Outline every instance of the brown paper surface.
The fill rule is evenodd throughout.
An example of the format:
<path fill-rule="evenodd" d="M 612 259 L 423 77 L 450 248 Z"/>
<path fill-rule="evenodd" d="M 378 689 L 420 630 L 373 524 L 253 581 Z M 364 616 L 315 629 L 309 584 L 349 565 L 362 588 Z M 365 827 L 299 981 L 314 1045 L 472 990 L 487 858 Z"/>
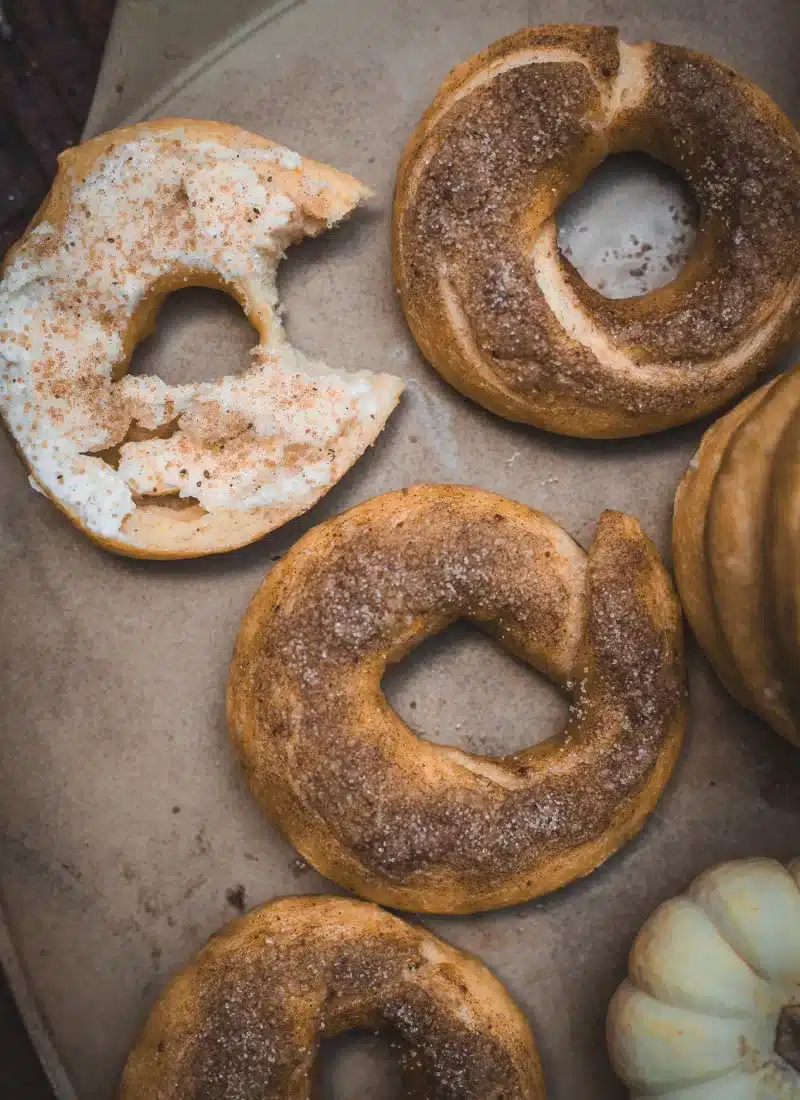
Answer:
<path fill-rule="evenodd" d="M 111 1094 L 128 1050 L 163 984 L 235 910 L 241 895 L 249 906 L 280 894 L 330 890 L 330 884 L 303 866 L 253 802 L 227 744 L 223 706 L 228 663 L 240 618 L 268 568 L 309 526 L 377 493 L 423 479 L 476 484 L 541 508 L 588 547 L 599 511 L 609 506 L 633 513 L 668 557 L 671 504 L 676 484 L 701 435 L 703 424 L 641 440 L 597 443 L 555 437 L 497 419 L 451 391 L 422 360 L 404 324 L 390 276 L 388 214 L 395 167 L 406 138 L 449 67 L 503 34 L 539 21 L 619 22 L 626 38 L 674 41 L 712 52 L 762 84 L 795 119 L 800 115 L 800 91 L 791 54 L 800 32 L 800 8 L 791 0 L 680 0 L 666 5 L 625 0 L 555 0 L 545 7 L 516 0 L 344 0 L 280 4 L 205 64 L 189 54 L 219 32 L 216 1 L 171 5 L 212 28 L 186 46 L 191 71 L 165 92 L 150 85 L 163 70 L 149 55 L 161 47 L 148 2 L 129 0 L 117 21 L 93 118 L 96 129 L 143 116 L 138 105 L 115 100 L 121 58 L 155 111 L 235 122 L 355 174 L 375 189 L 376 197 L 344 227 L 292 250 L 280 277 L 290 337 L 303 350 L 341 368 L 389 370 L 406 378 L 407 393 L 376 446 L 311 514 L 244 550 L 213 559 L 172 563 L 133 562 L 97 550 L 31 488 L 7 442 L 1 444 L 4 575 L 0 884 L 10 935 L 29 988 L 79 1100 L 104 1100 Z M 608 1100 L 625 1095 L 607 1063 L 603 1033 L 606 1004 L 621 979 L 632 938 L 651 909 L 716 860 L 760 854 L 787 859 L 800 849 L 800 762 L 796 752 L 733 703 L 690 643 L 691 714 L 686 746 L 673 781 L 641 836 L 586 880 L 531 905 L 477 917 L 425 921 L 444 937 L 479 954 L 530 1015 L 553 1100 Z M 509 751 L 553 732 L 564 712 L 556 693 L 482 636 L 456 627 L 392 672 L 386 691 L 401 713 L 429 736 L 482 751 Z M 665 221 L 670 188 L 629 162 L 627 192 L 617 190 L 615 170 L 564 215 L 576 253 L 610 292 L 632 291 L 629 256 L 612 254 L 630 232 L 664 243 L 676 226 Z M 170 381 L 212 376 L 242 365 L 253 338 L 238 310 L 213 292 L 185 291 L 167 304 L 155 335 L 137 355 L 136 369 L 161 372 Z M 341 1041 L 327 1061 L 326 1099 L 395 1096 L 374 1040 Z"/>

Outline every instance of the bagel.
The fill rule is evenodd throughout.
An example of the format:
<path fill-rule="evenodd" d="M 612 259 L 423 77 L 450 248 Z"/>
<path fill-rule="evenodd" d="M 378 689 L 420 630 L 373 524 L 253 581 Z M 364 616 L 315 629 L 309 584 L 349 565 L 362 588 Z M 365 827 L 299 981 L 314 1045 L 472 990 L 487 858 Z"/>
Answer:
<path fill-rule="evenodd" d="M 661 795 L 679 752 L 686 715 L 680 609 L 670 579 L 636 521 L 618 512 L 603 512 L 589 556 L 549 517 L 491 493 L 459 486 L 423 485 L 377 497 L 309 531 L 269 574 L 244 617 L 235 649 L 228 687 L 229 729 L 256 798 L 308 862 L 329 877 L 373 901 L 416 911 L 466 913 L 524 902 L 590 872 L 637 832 Z M 558 686 L 573 704 L 564 733 L 512 756 L 489 758 L 419 739 L 392 709 L 379 688 L 386 666 L 460 617 L 471 619 Z"/>
<path fill-rule="evenodd" d="M 524 1016 L 499 981 L 478 960 L 371 904 L 333 897 L 294 897 L 273 901 L 232 922 L 211 939 L 193 962 L 172 981 L 154 1008 L 124 1070 L 119 1100 L 237 1100 L 256 1096 L 271 1100 L 300 1100 L 311 1095 L 313 1063 L 321 1040 L 355 1027 L 389 1030 L 396 1038 L 409 1095 L 464 1100 L 544 1100 L 545 1091 L 534 1040 Z"/>
<path fill-rule="evenodd" d="M 791 123 L 763 91 L 708 55 L 659 43 L 625 44 L 612 27 L 550 25 L 525 29 L 502 39 L 451 71 L 408 142 L 398 170 L 393 213 L 394 275 L 407 320 L 422 353 L 451 385 L 495 413 L 566 435 L 594 437 L 635 436 L 691 421 L 719 408 L 751 382 L 797 328 L 800 291 L 800 139 Z M 642 297 L 610 300 L 588 287 L 557 247 L 557 207 L 609 153 L 643 151 L 672 166 L 688 183 L 701 213 L 696 248 L 677 280 Z"/>
<path fill-rule="evenodd" d="M 370 193 L 357 180 L 232 125 L 168 118 L 112 131 L 62 154 L 54 186 L 23 238 L 9 251 L 0 288 L 0 402 L 4 423 L 30 472 L 32 486 L 45 493 L 80 529 L 106 548 L 136 557 L 189 557 L 233 549 L 254 540 L 307 509 L 337 481 L 375 439 L 400 396 L 401 382 L 386 374 L 337 373 L 289 346 L 277 313 L 276 268 L 286 246 L 336 223 Z M 260 336 L 249 367 L 240 374 L 202 383 L 169 386 L 157 377 L 126 374 L 136 344 L 152 330 L 160 304 L 171 290 L 190 285 L 223 289 L 237 300 Z"/>

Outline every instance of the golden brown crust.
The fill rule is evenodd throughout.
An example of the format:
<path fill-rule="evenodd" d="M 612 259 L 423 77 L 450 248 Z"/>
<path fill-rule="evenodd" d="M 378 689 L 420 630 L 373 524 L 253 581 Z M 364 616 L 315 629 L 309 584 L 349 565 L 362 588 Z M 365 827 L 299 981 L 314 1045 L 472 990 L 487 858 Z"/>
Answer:
<path fill-rule="evenodd" d="M 501 415 L 565 434 L 608 437 L 640 434 L 692 420 L 718 408 L 752 381 L 796 327 L 800 289 L 800 225 L 800 140 L 790 122 L 760 89 L 708 56 L 674 46 L 619 44 L 615 28 L 547 26 L 516 32 L 456 68 L 446 80 L 409 141 L 398 170 L 393 213 L 394 276 L 411 330 L 430 363 L 456 388 Z M 638 299 L 608 300 L 590 289 L 556 248 L 556 207 L 609 152 L 638 148 L 670 163 L 686 177 L 701 210 L 698 247 L 680 277 L 667 287 Z"/>
<path fill-rule="evenodd" d="M 508 905 L 545 893 L 591 871 L 639 829 L 658 799 L 680 749 L 685 709 L 680 611 L 672 585 L 656 553 L 634 520 L 619 513 L 603 513 L 589 557 L 545 515 L 490 493 L 465 487 L 424 485 L 378 497 L 314 529 L 273 569 L 252 602 L 240 631 L 228 684 L 229 728 L 256 796 L 306 859 L 326 875 L 375 901 L 420 911 L 467 912 Z M 573 702 L 564 733 L 514 756 L 491 759 L 418 739 L 387 703 L 379 687 L 386 666 L 459 617 L 471 618 L 559 686 Z"/>
<path fill-rule="evenodd" d="M 774 634 L 773 611 L 765 569 L 765 532 L 773 459 L 782 434 L 800 402 L 800 370 L 781 376 L 754 410 L 747 414 L 732 437 L 721 462 L 709 502 L 705 536 L 711 594 L 716 610 L 716 617 L 741 681 L 746 685 L 755 710 L 786 738 L 796 741 L 800 735 L 788 704 L 788 695 Z"/>
<path fill-rule="evenodd" d="M 748 690 L 742 682 L 719 625 L 716 608 L 711 593 L 705 534 L 708 507 L 719 468 L 731 439 L 738 427 L 766 396 L 773 383 L 769 383 L 748 397 L 723 417 L 716 421 L 704 435 L 699 448 L 679 483 L 675 498 L 672 539 L 675 576 L 683 607 L 696 638 L 727 690 L 744 706 L 753 709 Z"/>
<path fill-rule="evenodd" d="M 767 566 L 776 635 L 784 670 L 784 678 L 792 697 L 795 721 L 800 723 L 800 412 L 796 411 L 784 431 L 776 452 L 767 517 Z M 797 725 L 792 740 L 800 745 Z"/>
<path fill-rule="evenodd" d="M 258 1096 L 264 1100 L 300 1100 L 310 1095 L 313 1062 L 321 1039 L 359 1026 L 389 1031 L 400 1050 L 401 1064 L 414 1095 L 462 1100 L 544 1100 L 545 1090 L 534 1040 L 527 1022 L 502 985 L 480 961 L 442 941 L 420 926 L 409 924 L 375 906 L 347 899 L 320 896 L 278 899 L 259 908 L 223 928 L 169 986 L 156 1005 L 125 1067 L 119 1100 L 236 1100 Z"/>
<path fill-rule="evenodd" d="M 118 535 L 107 535 L 92 528 L 76 510 L 34 476 L 38 488 L 80 529 L 102 547 L 127 556 L 146 558 L 182 558 L 229 551 L 253 541 L 310 508 L 348 470 L 374 440 L 399 395 L 400 385 L 381 389 L 380 414 L 367 425 L 355 419 L 330 451 L 330 475 L 321 486 L 311 487 L 301 500 L 266 506 L 203 509 L 198 502 L 169 496 L 135 496 L 136 510 L 127 516 Z M 203 141 L 234 150 L 281 150 L 272 141 L 232 125 L 209 121 L 169 118 L 113 130 L 60 154 L 58 173 L 51 190 L 22 238 L 8 251 L 1 271 L 6 274 L 19 256 L 29 263 L 46 257 L 55 240 L 64 235 L 74 190 L 88 179 L 105 157 L 121 146 L 142 139 Z M 116 381 L 126 373 L 135 346 L 152 331 L 160 306 L 170 292 L 188 286 L 203 286 L 224 291 L 236 299 L 266 345 L 275 323 L 271 291 L 243 278 L 232 282 L 204 266 L 193 266 L 176 259 L 170 272 L 151 280 L 133 315 L 119 330 L 121 352 L 113 374 Z M 290 171 L 279 161 L 270 172 L 291 197 L 302 218 L 302 225 L 287 242 L 332 223 L 370 193 L 356 179 L 331 167 L 303 158 L 301 172 Z M 41 239 L 34 232 L 45 222 L 53 231 Z M 15 439 L 15 445 L 28 470 L 33 470 L 26 455 Z M 112 326 L 117 322 L 102 315 L 99 323 Z M 126 439 L 136 439 L 136 421 Z M 86 302 L 80 304 L 80 317 L 86 316 Z M 75 324 L 74 318 L 67 316 L 64 323 Z"/>

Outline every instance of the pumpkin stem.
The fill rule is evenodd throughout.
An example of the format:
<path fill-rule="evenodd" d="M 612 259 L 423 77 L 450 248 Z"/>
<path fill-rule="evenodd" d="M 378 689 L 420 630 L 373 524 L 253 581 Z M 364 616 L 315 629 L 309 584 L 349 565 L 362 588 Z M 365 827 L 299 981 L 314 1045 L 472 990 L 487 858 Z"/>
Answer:
<path fill-rule="evenodd" d="M 800 1005 L 787 1005 L 781 1010 L 776 1031 L 775 1052 L 800 1074 Z"/>

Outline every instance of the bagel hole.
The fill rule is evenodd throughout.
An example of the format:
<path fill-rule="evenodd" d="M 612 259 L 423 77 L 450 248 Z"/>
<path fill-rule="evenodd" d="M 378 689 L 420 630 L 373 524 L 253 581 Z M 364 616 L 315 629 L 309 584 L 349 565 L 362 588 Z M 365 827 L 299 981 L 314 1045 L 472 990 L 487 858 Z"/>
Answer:
<path fill-rule="evenodd" d="M 609 299 L 640 297 L 673 281 L 684 267 L 696 243 L 698 210 L 690 191 L 681 177 L 666 165 L 643 153 L 612 154 L 589 176 L 582 186 L 562 203 L 557 214 L 559 248 L 563 256 L 570 261 L 587 284 Z"/>
<path fill-rule="evenodd" d="M 315 1100 L 402 1100 L 406 1096 L 398 1053 L 391 1045 L 397 1040 L 394 1031 L 387 1030 L 378 1034 L 354 1031 L 321 1041 L 315 1067 Z"/>
<path fill-rule="evenodd" d="M 418 736 L 434 743 L 456 747 L 482 756 L 501 757 L 514 753 L 557 734 L 566 723 L 568 703 L 548 680 L 525 663 L 506 652 L 501 645 L 471 623 L 459 622 L 424 642 L 399 663 L 388 668 L 381 685 L 388 702 Z"/>
<path fill-rule="evenodd" d="M 258 335 L 235 300 L 223 291 L 198 287 L 188 287 L 170 293 L 161 307 L 154 331 L 135 348 L 127 373 L 138 375 L 156 375 L 169 384 L 210 381 L 225 375 L 240 373 L 249 363 L 250 352 L 258 344 Z"/>
<path fill-rule="evenodd" d="M 239 373 L 248 364 L 250 351 L 258 344 L 258 335 L 235 300 L 223 291 L 198 287 L 189 287 L 169 293 L 160 310 L 154 331 L 135 348 L 127 373 L 138 375 L 156 375 L 169 384 L 210 381 L 223 375 Z M 195 497 L 180 497 L 176 494 L 138 497 L 136 505 L 170 509 L 189 522 L 206 513 Z M 155 429 L 146 429 L 133 420 L 122 443 L 170 437 L 178 427 L 177 419 Z M 92 453 L 116 469 L 120 461 L 120 445 Z"/>

